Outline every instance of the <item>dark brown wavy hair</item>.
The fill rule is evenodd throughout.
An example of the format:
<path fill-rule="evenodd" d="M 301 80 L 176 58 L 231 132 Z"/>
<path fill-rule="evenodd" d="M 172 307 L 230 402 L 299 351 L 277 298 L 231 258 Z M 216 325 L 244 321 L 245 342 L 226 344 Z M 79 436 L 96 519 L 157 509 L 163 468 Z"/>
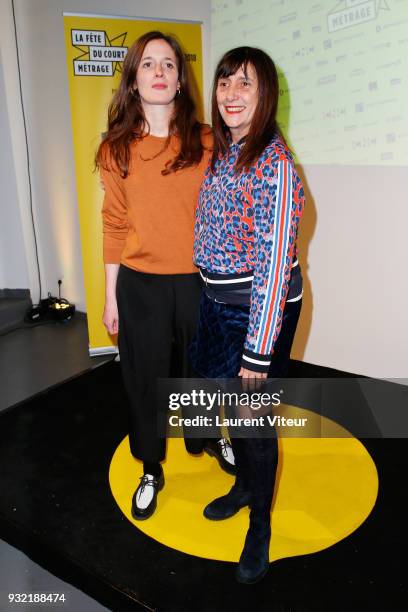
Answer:
<path fill-rule="evenodd" d="M 180 140 L 180 149 L 175 158 L 168 162 L 161 173 L 168 174 L 199 163 L 203 153 L 203 146 L 201 140 L 201 126 L 197 118 L 195 101 L 193 97 L 191 79 L 184 54 L 176 38 L 170 35 L 166 35 L 159 31 L 151 31 L 138 38 L 128 51 L 123 64 L 123 72 L 119 87 L 114 96 L 108 110 L 108 130 L 96 153 L 95 162 L 96 167 L 108 167 L 108 158 L 112 159 L 116 165 L 122 177 L 126 178 L 129 172 L 130 156 L 130 145 L 136 139 L 140 139 L 149 132 L 150 127 L 144 113 L 139 92 L 134 90 L 136 76 L 146 45 L 152 40 L 163 40 L 168 43 L 175 53 L 178 71 L 178 78 L 180 85 L 180 92 L 175 99 L 174 113 L 169 125 L 169 134 L 163 150 L 168 146 L 172 135 L 177 135 Z"/>
<path fill-rule="evenodd" d="M 211 168 L 214 172 L 215 164 L 220 155 L 224 155 L 229 148 L 230 140 L 230 131 L 224 122 L 218 108 L 216 94 L 219 79 L 226 78 L 234 74 L 242 67 L 245 75 L 249 64 L 255 69 L 258 81 L 258 102 L 245 143 L 236 162 L 235 171 L 238 172 L 251 166 L 260 155 L 275 134 L 280 133 L 276 119 L 279 96 L 279 88 L 277 71 L 274 62 L 265 52 L 257 48 L 243 46 L 232 49 L 223 55 L 217 66 L 214 79 L 212 94 L 212 121 L 214 136 L 214 145 L 211 163 Z"/>

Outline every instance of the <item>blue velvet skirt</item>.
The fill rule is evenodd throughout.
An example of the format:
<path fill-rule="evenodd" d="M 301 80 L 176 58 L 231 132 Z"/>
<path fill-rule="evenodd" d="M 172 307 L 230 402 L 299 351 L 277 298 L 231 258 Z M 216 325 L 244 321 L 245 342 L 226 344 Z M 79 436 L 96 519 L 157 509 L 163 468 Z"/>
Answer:
<path fill-rule="evenodd" d="M 197 376 L 208 378 L 236 378 L 240 369 L 249 320 L 249 305 L 231 304 L 220 303 L 208 297 L 203 289 L 200 302 L 198 328 L 194 339 L 189 349 L 189 355 L 192 367 Z M 273 377 L 287 376 L 291 349 L 301 309 L 302 300 L 295 302 L 287 302 L 284 309 L 281 330 L 275 345 L 268 376 Z"/>
<path fill-rule="evenodd" d="M 248 326 L 249 316 L 249 305 L 232 305 L 217 302 L 209 298 L 203 289 L 201 296 L 199 315 L 199 321 L 196 335 L 190 347 L 189 353 L 192 366 L 197 375 L 207 378 L 233 378 L 237 376 L 241 366 L 242 354 Z"/>

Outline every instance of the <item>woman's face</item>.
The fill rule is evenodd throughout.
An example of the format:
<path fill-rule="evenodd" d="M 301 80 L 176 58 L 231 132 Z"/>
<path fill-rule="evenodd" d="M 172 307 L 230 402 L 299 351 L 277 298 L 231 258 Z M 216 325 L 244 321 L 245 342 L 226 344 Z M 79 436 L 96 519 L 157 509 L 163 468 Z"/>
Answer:
<path fill-rule="evenodd" d="M 216 97 L 219 111 L 225 123 L 230 130 L 233 142 L 235 143 L 248 134 L 251 124 L 258 102 L 258 81 L 255 69 L 251 64 L 247 64 L 246 74 L 242 66 L 238 69 L 236 73 L 228 77 L 223 77 L 218 80 L 216 92 Z"/>
<path fill-rule="evenodd" d="M 144 50 L 143 55 L 136 74 L 136 85 L 143 106 L 150 105 L 168 105 L 173 103 L 175 97 L 180 84 L 178 78 L 178 71 L 176 57 L 174 51 L 168 43 L 162 39 L 157 39 L 148 42 Z"/>

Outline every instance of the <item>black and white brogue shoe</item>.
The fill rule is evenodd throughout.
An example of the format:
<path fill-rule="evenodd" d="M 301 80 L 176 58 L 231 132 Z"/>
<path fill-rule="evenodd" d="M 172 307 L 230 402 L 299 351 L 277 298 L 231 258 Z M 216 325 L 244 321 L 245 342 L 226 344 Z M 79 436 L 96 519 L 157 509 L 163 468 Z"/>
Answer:
<path fill-rule="evenodd" d="M 229 441 L 224 438 L 218 440 L 212 439 L 208 439 L 205 444 L 204 451 L 211 456 L 215 457 L 217 459 L 220 466 L 227 474 L 235 475 L 236 473 L 235 459 L 232 447 Z"/>
<path fill-rule="evenodd" d="M 155 512 L 157 505 L 157 496 L 159 491 L 163 489 L 164 485 L 164 476 L 163 471 L 159 477 L 154 476 L 150 474 L 144 474 L 140 479 L 140 483 L 135 492 L 132 499 L 132 505 L 131 512 L 134 519 L 139 520 L 144 520 L 150 517 Z"/>

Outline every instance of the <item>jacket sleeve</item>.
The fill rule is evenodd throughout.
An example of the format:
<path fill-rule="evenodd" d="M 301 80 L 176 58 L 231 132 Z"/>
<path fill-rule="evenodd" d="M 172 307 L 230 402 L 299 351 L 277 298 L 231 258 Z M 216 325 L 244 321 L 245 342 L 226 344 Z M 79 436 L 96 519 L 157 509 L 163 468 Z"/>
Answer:
<path fill-rule="evenodd" d="M 127 210 L 126 201 L 123 185 L 123 180 L 120 175 L 110 162 L 108 167 L 101 167 L 100 172 L 105 191 L 105 193 L 102 210 L 103 234 L 103 257 L 104 263 L 120 263 L 121 256 L 125 243 L 128 232 Z"/>
<path fill-rule="evenodd" d="M 282 325 L 282 318 L 287 294 L 298 223 L 300 214 L 293 197 L 294 178 L 292 166 L 288 160 L 282 160 L 264 165 L 261 197 L 255 205 L 254 216 L 254 252 L 255 258 L 254 277 L 252 286 L 249 321 L 242 362 L 244 368 L 259 372 L 268 372 L 274 347 Z"/>

